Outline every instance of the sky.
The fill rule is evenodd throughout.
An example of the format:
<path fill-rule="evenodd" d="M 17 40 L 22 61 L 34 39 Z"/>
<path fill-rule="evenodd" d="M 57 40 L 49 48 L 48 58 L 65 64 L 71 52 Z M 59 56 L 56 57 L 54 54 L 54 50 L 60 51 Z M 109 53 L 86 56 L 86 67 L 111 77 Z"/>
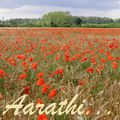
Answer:
<path fill-rule="evenodd" d="M 77 16 L 92 16 L 105 17 L 116 18 L 120 18 L 120 0 L 0 0 L 0 19 L 21 18 L 39 18 L 43 16 L 45 14 L 49 12 L 56 11 L 67 11 L 71 12 L 72 15 Z"/>

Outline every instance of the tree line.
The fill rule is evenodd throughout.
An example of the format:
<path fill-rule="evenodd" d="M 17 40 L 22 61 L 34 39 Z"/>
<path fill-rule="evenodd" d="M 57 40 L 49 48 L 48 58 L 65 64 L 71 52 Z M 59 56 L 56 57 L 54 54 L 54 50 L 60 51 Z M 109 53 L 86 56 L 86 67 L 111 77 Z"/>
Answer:
<path fill-rule="evenodd" d="M 36 19 L 23 19 L 19 18 L 6 20 L 0 20 L 0 27 L 82 27 L 80 26 L 87 27 L 107 27 L 111 26 L 115 27 L 116 25 L 116 27 L 120 26 L 119 23 L 120 25 L 120 19 L 115 19 L 104 17 L 86 17 L 80 16 L 82 17 L 76 16 L 72 16 L 70 12 L 66 11 L 64 12 L 58 11 L 54 11 L 56 12 L 49 12 L 49 13 L 44 15 L 40 18 Z"/>

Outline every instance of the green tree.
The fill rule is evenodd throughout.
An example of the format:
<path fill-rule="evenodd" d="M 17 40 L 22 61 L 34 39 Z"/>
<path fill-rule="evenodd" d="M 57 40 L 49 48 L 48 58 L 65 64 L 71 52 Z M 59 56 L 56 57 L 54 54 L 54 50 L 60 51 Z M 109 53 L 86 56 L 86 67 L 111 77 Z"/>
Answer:
<path fill-rule="evenodd" d="M 41 21 L 43 26 L 50 27 L 67 27 L 71 26 L 72 22 L 72 17 L 70 13 L 71 12 L 66 11 L 66 12 L 55 11 L 57 12 L 51 12 L 47 14 L 46 14 L 43 16 Z"/>
<path fill-rule="evenodd" d="M 73 19 L 72 23 L 73 25 L 74 26 L 81 26 L 81 22 L 82 22 L 81 18 L 77 16 L 73 16 L 72 20 Z"/>

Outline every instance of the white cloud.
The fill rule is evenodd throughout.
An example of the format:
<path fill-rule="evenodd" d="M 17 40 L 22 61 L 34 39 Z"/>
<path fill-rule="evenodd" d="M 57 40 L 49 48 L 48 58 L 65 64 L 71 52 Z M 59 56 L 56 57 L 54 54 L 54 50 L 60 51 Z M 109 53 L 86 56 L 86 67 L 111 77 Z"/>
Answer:
<path fill-rule="evenodd" d="M 30 6 L 26 5 L 24 6 L 22 6 L 18 8 L 8 8 L 0 9 L 0 20 L 3 16 L 5 19 L 14 18 L 38 18 L 42 16 L 42 15 L 52 11 L 69 11 L 73 14 L 71 15 L 84 16 L 96 16 L 105 17 L 120 18 L 120 9 L 115 9 L 103 11 L 88 9 L 73 8 L 57 7 L 47 6 L 43 6 L 37 5 L 39 6 L 33 5 Z"/>
<path fill-rule="evenodd" d="M 107 14 L 108 17 L 115 18 L 120 18 L 120 9 L 112 9 L 114 10 L 110 10 Z"/>
<path fill-rule="evenodd" d="M 11 8 L 7 9 L 5 7 L 4 9 L 0 9 L 0 18 L 4 17 L 4 19 L 17 18 L 38 18 L 47 13 L 51 11 L 64 11 L 68 9 L 64 8 L 57 7 L 47 6 L 30 6 L 24 5 L 26 6 L 23 6 L 19 8 L 13 8 L 15 9 Z"/>

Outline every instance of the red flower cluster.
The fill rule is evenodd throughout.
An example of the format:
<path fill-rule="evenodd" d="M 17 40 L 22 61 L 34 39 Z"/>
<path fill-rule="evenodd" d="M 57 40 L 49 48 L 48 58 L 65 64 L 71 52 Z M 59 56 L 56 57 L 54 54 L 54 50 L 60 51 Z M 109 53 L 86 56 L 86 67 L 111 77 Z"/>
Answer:
<path fill-rule="evenodd" d="M 18 54 L 17 58 L 22 60 L 26 60 L 26 59 L 25 55 L 21 55 L 23 54 L 19 55 Z"/>
<path fill-rule="evenodd" d="M 55 74 L 58 74 L 63 75 L 64 71 L 63 69 L 59 69 L 55 71 Z"/>

